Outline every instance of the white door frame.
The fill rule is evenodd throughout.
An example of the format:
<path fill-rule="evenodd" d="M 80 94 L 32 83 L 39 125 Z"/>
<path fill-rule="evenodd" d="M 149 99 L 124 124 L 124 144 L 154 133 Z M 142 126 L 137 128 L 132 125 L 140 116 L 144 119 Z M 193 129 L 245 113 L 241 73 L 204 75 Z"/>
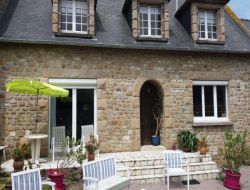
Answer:
<path fill-rule="evenodd" d="M 95 79 L 49 79 L 49 84 L 50 84 L 64 88 L 71 89 L 72 89 L 72 97 L 76 97 L 72 99 L 72 137 L 75 138 L 76 138 L 77 134 L 76 133 L 77 125 L 77 121 L 73 118 L 77 118 L 77 114 L 76 110 L 77 106 L 77 97 L 76 95 L 77 89 L 90 89 L 94 90 L 94 133 L 97 134 L 97 97 L 96 88 L 97 80 Z M 50 127 L 51 120 L 50 115 L 51 101 L 49 97 L 49 126 L 48 130 L 49 138 L 49 146 L 50 144 L 51 135 L 50 133 L 51 125 Z"/>

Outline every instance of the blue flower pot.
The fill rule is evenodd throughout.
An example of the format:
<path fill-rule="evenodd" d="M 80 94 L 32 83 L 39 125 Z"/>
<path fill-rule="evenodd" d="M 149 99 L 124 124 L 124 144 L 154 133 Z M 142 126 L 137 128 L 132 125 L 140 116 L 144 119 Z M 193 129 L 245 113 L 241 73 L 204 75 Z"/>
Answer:
<path fill-rule="evenodd" d="M 156 146 L 160 144 L 160 137 L 155 135 L 154 134 L 151 138 L 152 145 Z"/>

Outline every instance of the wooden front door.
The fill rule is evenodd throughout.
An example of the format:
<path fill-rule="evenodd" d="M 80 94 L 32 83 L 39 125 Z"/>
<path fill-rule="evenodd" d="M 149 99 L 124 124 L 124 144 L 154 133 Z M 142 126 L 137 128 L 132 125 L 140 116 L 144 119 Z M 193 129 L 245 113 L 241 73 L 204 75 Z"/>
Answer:
<path fill-rule="evenodd" d="M 157 88 L 151 82 L 147 81 L 148 82 L 145 82 L 141 89 L 140 94 L 140 119 L 141 139 L 141 145 L 150 145 L 151 143 L 151 136 L 155 134 L 154 133 L 156 129 L 156 123 L 153 117 L 152 112 L 153 105 L 155 96 L 157 95 Z"/>

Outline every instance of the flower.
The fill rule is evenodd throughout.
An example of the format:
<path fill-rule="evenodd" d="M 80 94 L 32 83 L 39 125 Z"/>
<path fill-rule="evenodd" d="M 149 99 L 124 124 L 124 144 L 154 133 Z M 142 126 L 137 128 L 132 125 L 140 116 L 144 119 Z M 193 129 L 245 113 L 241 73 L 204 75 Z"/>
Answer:
<path fill-rule="evenodd" d="M 85 148 L 88 153 L 94 153 L 98 148 L 99 150 L 99 143 L 95 137 L 93 136 L 95 135 L 90 135 L 90 140 L 85 144 Z"/>

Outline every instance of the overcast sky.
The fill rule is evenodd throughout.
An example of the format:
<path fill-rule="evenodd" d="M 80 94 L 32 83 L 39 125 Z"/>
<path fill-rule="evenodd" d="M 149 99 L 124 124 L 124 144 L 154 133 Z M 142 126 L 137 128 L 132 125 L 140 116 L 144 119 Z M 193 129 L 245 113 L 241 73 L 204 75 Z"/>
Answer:
<path fill-rule="evenodd" d="M 250 19 L 250 0 L 230 0 L 229 4 L 228 4 L 230 8 L 234 11 L 239 18 Z"/>

